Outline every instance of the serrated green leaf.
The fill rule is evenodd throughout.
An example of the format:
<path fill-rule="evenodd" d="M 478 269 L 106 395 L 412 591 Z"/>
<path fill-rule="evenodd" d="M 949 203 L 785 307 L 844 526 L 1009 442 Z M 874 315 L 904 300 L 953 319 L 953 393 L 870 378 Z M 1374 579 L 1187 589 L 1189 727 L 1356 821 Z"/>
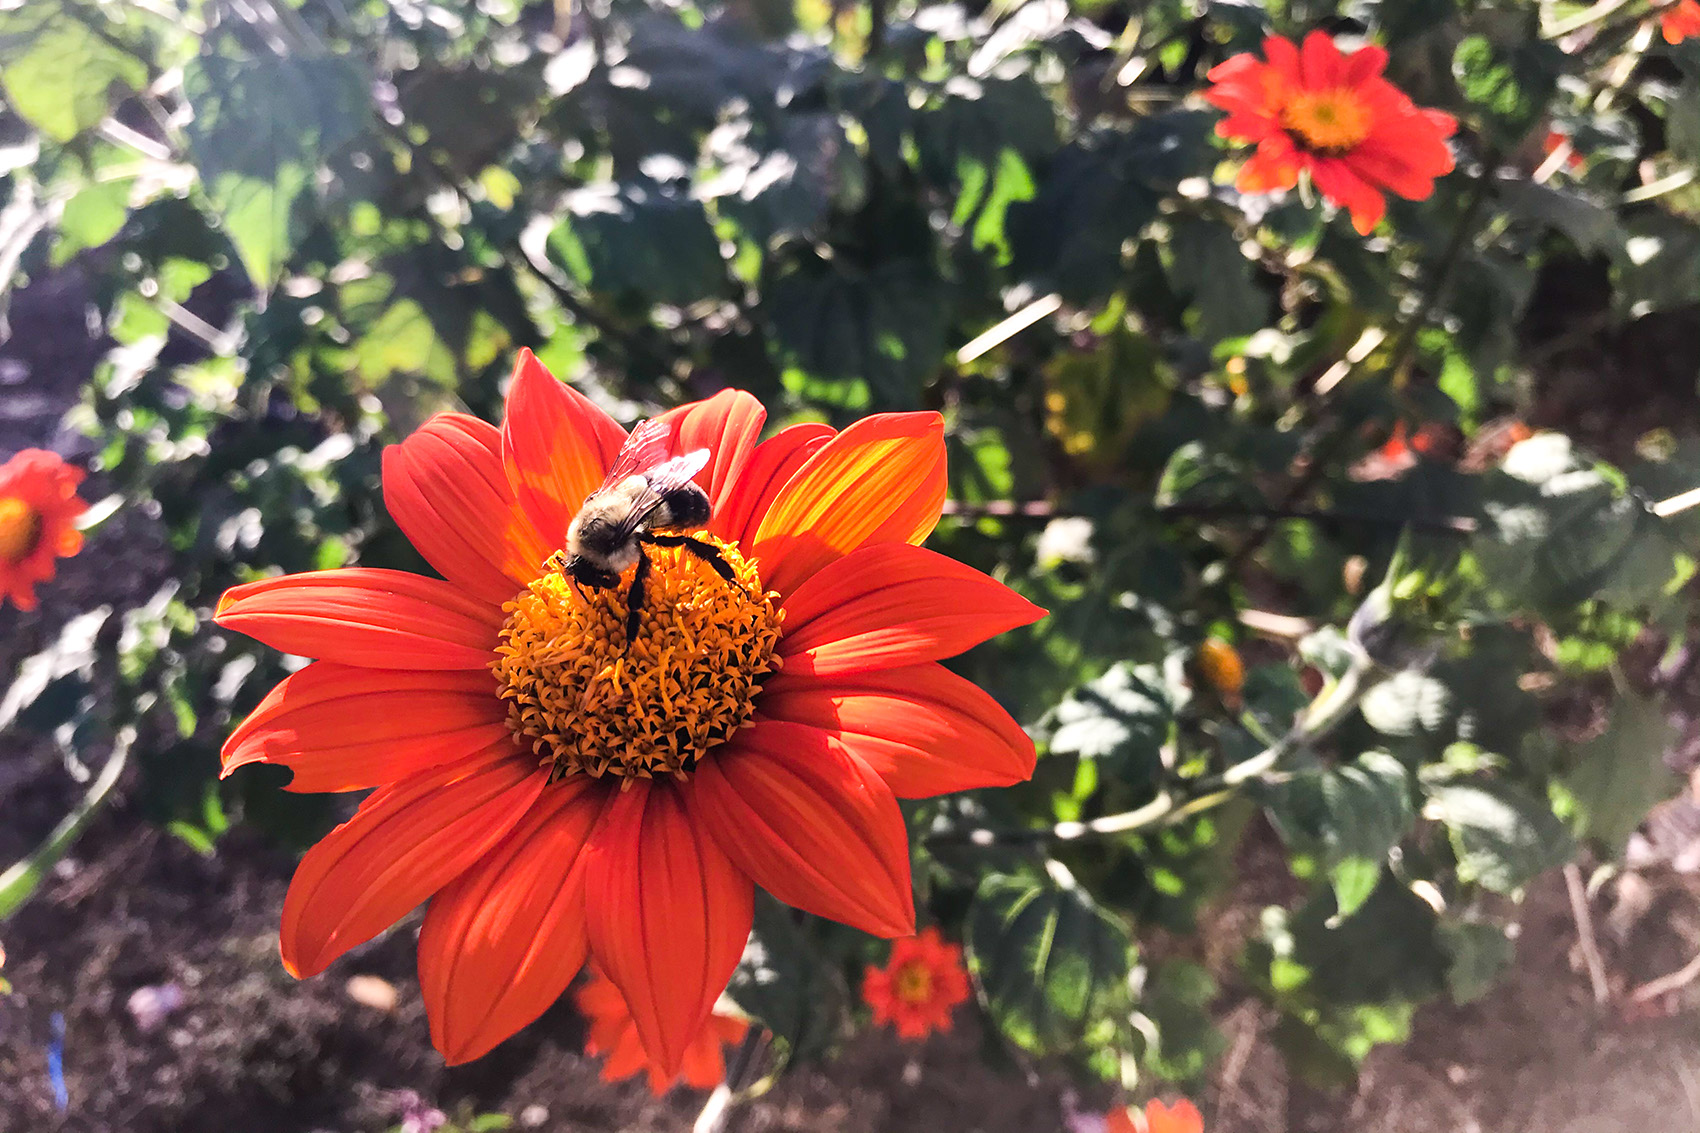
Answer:
<path fill-rule="evenodd" d="M 1138 1010 L 1155 1027 L 1156 1041 L 1145 1050 L 1144 1062 L 1154 1074 L 1167 1081 L 1181 1081 L 1201 1076 L 1226 1044 L 1209 1010 L 1218 992 L 1217 982 L 1203 966 L 1184 960 L 1171 960 L 1156 967 L 1146 979 Z"/>
<path fill-rule="evenodd" d="M 1052 753 L 1105 762 L 1111 775 L 1124 782 L 1138 784 L 1151 780 L 1161 769 L 1161 747 L 1167 738 L 1174 711 L 1160 668 L 1121 662 L 1096 679 L 1070 693 L 1055 709 L 1049 747 Z"/>
<path fill-rule="evenodd" d="M 1125 1002 L 1133 946 L 1126 928 L 1076 885 L 1017 876 L 991 875 L 981 883 L 968 916 L 968 955 L 983 1003 L 991 1018 L 1011 1041 L 1034 1053 L 1062 1052 L 1088 1041 L 1106 1041 L 1115 1034 L 1115 1004 Z"/>
<path fill-rule="evenodd" d="M 1498 893 L 1515 894 L 1544 871 L 1562 865 L 1573 857 L 1575 847 L 1569 832 L 1545 804 L 1510 782 L 1485 782 L 1451 783 L 1430 786 L 1426 814 L 1447 826 L 1454 848 L 1460 877 Z"/>
<path fill-rule="evenodd" d="M 652 302 L 685 305 L 722 294 L 726 288 L 726 271 L 719 244 L 702 204 L 674 188 L 651 182 L 628 182 L 582 190 L 569 199 L 569 215 L 548 238 L 551 255 L 592 289 L 619 297 L 640 296 Z"/>
<path fill-rule="evenodd" d="M 1387 736 L 1407 737 L 1440 732 L 1454 712 L 1453 695 L 1445 684 L 1434 676 L 1419 671 L 1403 671 L 1376 686 L 1362 699 L 1361 710 L 1369 725 Z"/>
<path fill-rule="evenodd" d="M 1350 916 L 1375 889 L 1388 852 L 1399 842 L 1416 818 L 1410 798 L 1410 777 L 1403 764 L 1387 753 L 1373 751 L 1362 754 L 1355 762 L 1332 768 L 1316 768 L 1297 771 L 1269 790 L 1268 812 L 1282 838 L 1294 851 L 1314 856 L 1327 871 L 1335 889 L 1339 915 Z"/>
<path fill-rule="evenodd" d="M 1655 804 L 1670 796 L 1678 781 L 1663 760 L 1678 733 L 1661 706 L 1653 701 L 1631 696 L 1615 703 L 1607 730 L 1584 745 L 1577 763 L 1563 779 L 1577 807 L 1574 817 L 1578 835 L 1597 839 L 1613 853 L 1620 853 L 1627 840 Z"/>

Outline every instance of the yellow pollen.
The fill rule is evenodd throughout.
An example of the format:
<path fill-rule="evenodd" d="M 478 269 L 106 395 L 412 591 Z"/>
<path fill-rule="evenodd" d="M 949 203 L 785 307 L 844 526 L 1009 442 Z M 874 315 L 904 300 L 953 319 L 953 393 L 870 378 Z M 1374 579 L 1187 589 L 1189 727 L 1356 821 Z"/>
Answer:
<path fill-rule="evenodd" d="M 932 971 L 923 964 L 913 963 L 904 966 L 896 974 L 894 981 L 894 992 L 900 1000 L 913 1005 L 928 1003 L 932 997 Z"/>
<path fill-rule="evenodd" d="M 1280 113 L 1281 124 L 1302 148 L 1326 155 L 1342 154 L 1361 144 L 1369 135 L 1373 120 L 1371 111 L 1351 90 L 1343 88 L 1323 91 L 1300 91 L 1290 92 Z"/>
<path fill-rule="evenodd" d="M 12 566 L 24 560 L 35 548 L 40 537 L 42 525 L 42 516 L 24 500 L 14 497 L 0 498 L 0 561 Z"/>
<path fill-rule="evenodd" d="M 652 566 L 634 640 L 626 642 L 627 605 L 633 570 L 613 589 L 578 588 L 559 571 L 545 574 L 504 607 L 507 614 L 492 667 L 508 705 L 508 727 L 551 768 L 553 780 L 579 774 L 624 778 L 687 777 L 701 759 L 747 722 L 763 680 L 780 666 L 775 654 L 782 616 L 773 594 L 762 591 L 754 564 L 744 559 L 735 546 L 702 534 L 698 538 L 717 547 L 735 576 L 730 582 L 688 548 L 646 547 Z"/>

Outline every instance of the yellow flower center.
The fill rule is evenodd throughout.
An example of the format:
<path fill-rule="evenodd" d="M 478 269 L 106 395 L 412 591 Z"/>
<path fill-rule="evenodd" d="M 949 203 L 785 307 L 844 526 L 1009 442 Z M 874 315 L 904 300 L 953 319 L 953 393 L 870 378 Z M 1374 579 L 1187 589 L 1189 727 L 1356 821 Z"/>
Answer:
<path fill-rule="evenodd" d="M 933 979 L 931 970 L 923 964 L 911 963 L 901 968 L 896 974 L 893 982 L 895 993 L 900 1000 L 912 1005 L 920 1005 L 928 1002 L 932 999 Z"/>
<path fill-rule="evenodd" d="M 701 759 L 748 721 L 763 679 L 780 666 L 774 651 L 780 636 L 781 611 L 761 588 L 755 567 L 731 544 L 700 535 L 719 550 L 735 579 L 722 579 L 713 566 L 687 548 L 646 547 L 651 564 L 635 639 L 625 641 L 631 571 L 616 589 L 579 588 L 563 574 L 551 570 L 504 607 L 508 615 L 492 666 L 508 705 L 508 725 L 552 770 L 553 779 L 579 774 L 628 778 L 687 777 Z"/>
<path fill-rule="evenodd" d="M 1280 113 L 1281 124 L 1303 148 L 1327 155 L 1337 155 L 1349 151 L 1363 142 L 1369 135 L 1373 120 L 1371 110 L 1359 100 L 1351 90 L 1343 88 L 1323 91 L 1295 91 L 1290 93 Z"/>
<path fill-rule="evenodd" d="M 0 561 L 10 565 L 18 564 L 35 549 L 41 535 L 42 517 L 34 508 L 23 500 L 15 497 L 0 498 Z"/>

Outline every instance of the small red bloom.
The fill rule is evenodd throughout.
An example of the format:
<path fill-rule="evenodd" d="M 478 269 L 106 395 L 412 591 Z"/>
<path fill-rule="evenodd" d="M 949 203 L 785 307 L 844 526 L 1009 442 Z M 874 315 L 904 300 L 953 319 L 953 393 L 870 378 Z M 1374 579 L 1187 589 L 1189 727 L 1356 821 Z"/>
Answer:
<path fill-rule="evenodd" d="M 1155 1099 L 1148 1102 L 1145 1112 L 1143 1129 L 1136 1121 L 1132 1111 L 1125 1108 L 1117 1108 L 1106 1116 L 1105 1133 L 1203 1133 L 1202 1116 L 1192 1102 L 1183 1098 L 1170 1107 Z"/>
<path fill-rule="evenodd" d="M 969 989 L 960 946 L 943 941 L 936 928 L 928 927 L 917 936 L 894 941 L 888 962 L 883 969 L 870 965 L 865 972 L 862 993 L 877 1024 L 892 1024 L 901 1038 L 920 1039 L 936 1031 L 949 1031 L 953 1009 L 968 998 Z"/>
<path fill-rule="evenodd" d="M 35 585 L 53 579 L 56 558 L 74 556 L 82 547 L 82 535 L 73 525 L 88 507 L 75 493 L 85 474 L 49 451 L 30 449 L 21 451 L 0 467 L 0 603 L 9 598 L 21 610 L 35 608 Z"/>
<path fill-rule="evenodd" d="M 1676 45 L 1688 38 L 1700 36 L 1700 0 L 1680 0 L 1665 11 L 1661 19 L 1661 30 L 1667 43 Z"/>
<path fill-rule="evenodd" d="M 686 1048 L 678 1075 L 669 1076 L 663 1067 L 647 1055 L 628 1006 L 615 985 L 599 973 L 592 973 L 590 981 L 574 993 L 575 1004 L 590 1024 L 584 1052 L 589 1056 L 605 1055 L 601 1076 L 604 1081 L 615 1082 L 646 1072 L 652 1092 L 659 1098 L 680 1082 L 695 1089 L 712 1089 L 725 1079 L 722 1045 L 741 1042 L 749 1028 L 746 1020 L 724 1013 L 714 1012 Z"/>
<path fill-rule="evenodd" d="M 1565 165 L 1572 170 L 1580 169 L 1585 166 L 1586 160 L 1581 153 L 1577 152 L 1569 136 L 1559 131 L 1549 129 L 1543 142 L 1543 152 L 1550 158 L 1562 145 L 1571 147 L 1564 160 Z"/>
<path fill-rule="evenodd" d="M 1272 36 L 1264 41 L 1265 62 L 1248 53 L 1232 57 L 1211 70 L 1207 100 L 1229 113 L 1216 127 L 1223 137 L 1257 143 L 1258 149 L 1239 174 L 1236 187 L 1247 194 L 1292 188 L 1303 172 L 1326 198 L 1348 209 L 1358 232 L 1368 234 L 1385 214 L 1384 190 L 1412 200 L 1430 196 L 1435 178 L 1453 169 L 1454 161 L 1446 140 L 1456 129 L 1455 119 L 1441 112 L 1416 107 L 1406 95 L 1382 77 L 1387 51 L 1371 45 L 1343 55 L 1328 35 L 1316 30 L 1305 39 L 1302 50 L 1284 37 Z"/>

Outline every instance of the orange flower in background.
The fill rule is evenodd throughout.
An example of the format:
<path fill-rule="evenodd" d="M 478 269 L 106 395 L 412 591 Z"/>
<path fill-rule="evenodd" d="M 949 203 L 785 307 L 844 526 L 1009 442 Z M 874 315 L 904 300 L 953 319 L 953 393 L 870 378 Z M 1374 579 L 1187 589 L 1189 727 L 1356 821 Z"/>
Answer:
<path fill-rule="evenodd" d="M 1680 0 L 1665 11 L 1661 18 L 1661 31 L 1666 42 L 1672 45 L 1679 44 L 1688 38 L 1700 36 L 1700 0 Z"/>
<path fill-rule="evenodd" d="M 76 495 L 85 473 L 51 452 L 31 448 L 19 452 L 0 467 L 0 603 L 9 598 L 21 611 L 36 607 L 35 586 L 54 578 L 56 558 L 73 556 L 82 548 L 82 535 L 73 525 L 89 506 Z"/>
<path fill-rule="evenodd" d="M 1149 1100 L 1145 1110 L 1143 1128 L 1137 1123 L 1133 1112 L 1125 1108 L 1117 1108 L 1106 1116 L 1105 1133 L 1203 1133 L 1202 1116 L 1192 1102 L 1183 1098 L 1170 1107 L 1156 1099 Z"/>
<path fill-rule="evenodd" d="M 590 981 L 574 992 L 574 1003 L 589 1025 L 584 1052 L 590 1056 L 605 1056 L 601 1076 L 604 1081 L 615 1082 L 646 1072 L 650 1088 L 656 1096 L 662 1096 L 679 1081 L 694 1089 L 712 1089 L 726 1077 L 722 1046 L 741 1042 L 748 1030 L 748 1022 L 731 1014 L 713 1013 L 687 1047 L 678 1075 L 669 1075 L 647 1056 L 631 1015 L 616 986 L 598 973 L 592 973 Z"/>
<path fill-rule="evenodd" d="M 611 589 L 579 588 L 551 564 L 581 503 L 600 486 L 627 439 L 625 430 L 522 351 L 500 430 L 462 414 L 441 414 L 384 454 L 384 497 L 397 524 L 446 581 L 390 570 L 340 568 L 235 586 L 220 602 L 216 620 L 278 649 L 319 659 L 277 686 L 225 745 L 224 770 L 260 761 L 291 767 L 295 791 L 378 790 L 302 859 L 284 903 L 280 951 L 293 975 L 313 975 L 429 898 L 418 963 L 434 1043 L 453 1064 L 478 1057 L 540 1015 L 590 957 L 621 992 L 645 1051 L 664 1076 L 676 1074 L 741 956 L 752 924 L 754 886 L 798 908 L 891 938 L 914 931 L 907 829 L 896 800 L 1021 781 L 1033 773 L 1033 743 L 991 697 L 937 662 L 1044 613 L 988 576 L 918 546 L 939 520 L 947 484 L 942 422 L 935 413 L 875 414 L 839 432 L 820 424 L 794 425 L 757 444 L 766 413 L 751 395 L 731 390 L 663 415 L 672 453 L 708 452 L 696 480 L 713 504 L 702 548 L 654 547 L 635 637 L 626 640 L 632 569 Z"/>
<path fill-rule="evenodd" d="M 875 1024 L 892 1024 L 901 1038 L 918 1040 L 934 1032 L 951 1030 L 953 1009 L 968 998 L 969 988 L 960 946 L 943 941 L 936 928 L 928 927 L 917 936 L 894 941 L 886 967 L 867 967 L 861 994 L 872 1011 Z"/>
<path fill-rule="evenodd" d="M 1305 173 L 1326 199 L 1349 210 L 1356 230 L 1367 235 L 1384 216 L 1386 191 L 1410 199 L 1426 199 L 1432 192 L 1434 179 L 1452 170 L 1454 162 L 1447 140 L 1456 129 L 1455 119 L 1441 112 L 1416 107 L 1406 95 L 1381 76 L 1388 58 L 1386 50 L 1370 45 L 1344 55 L 1325 32 L 1312 31 L 1301 49 L 1283 37 L 1271 36 L 1264 41 L 1265 62 L 1248 53 L 1234 56 L 1210 70 L 1207 100 L 1228 113 L 1216 129 L 1224 137 L 1256 143 L 1258 149 L 1239 174 L 1236 187 L 1247 194 L 1293 188 Z"/>
<path fill-rule="evenodd" d="M 1575 150 L 1572 139 L 1565 133 L 1555 130 L 1548 130 L 1542 144 L 1543 153 L 1549 158 L 1562 147 L 1570 147 L 1563 160 L 1566 167 L 1572 170 L 1583 169 L 1587 163 L 1585 157 Z"/>

